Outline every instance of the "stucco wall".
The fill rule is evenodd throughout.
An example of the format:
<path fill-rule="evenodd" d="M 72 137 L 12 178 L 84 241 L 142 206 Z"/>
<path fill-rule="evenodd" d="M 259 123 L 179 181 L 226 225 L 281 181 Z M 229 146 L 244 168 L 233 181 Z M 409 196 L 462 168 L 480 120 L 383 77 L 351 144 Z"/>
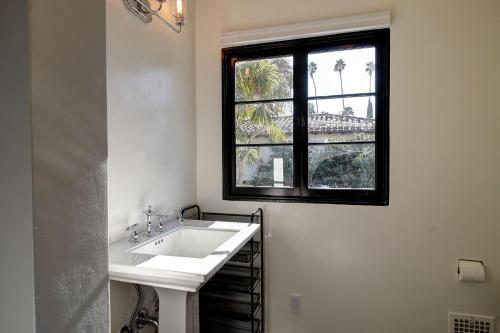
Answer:
<path fill-rule="evenodd" d="M 106 98 L 106 76 L 105 3 L 99 0 L 71 1 L 44 0 L 31 2 L 31 57 L 33 145 L 34 240 L 35 268 L 36 322 L 37 332 L 65 333 L 72 332 L 109 332 L 108 246 L 106 171 L 107 147 Z"/>
<path fill-rule="evenodd" d="M 158 19 L 146 25 L 126 9 L 121 0 L 107 0 L 107 68 L 108 134 L 109 220 L 110 242 L 127 237 L 126 227 L 135 223 L 145 224 L 144 210 L 149 204 L 158 209 L 178 209 L 196 201 L 196 143 L 194 78 L 195 72 L 194 55 L 194 1 L 189 2 L 186 25 L 181 34 L 176 34 Z M 127 320 L 128 311 L 135 301 L 135 291 L 127 284 L 112 283 L 111 291 L 112 331 L 117 331 Z"/>
<path fill-rule="evenodd" d="M 268 331 L 274 333 L 384 332 L 389 333 L 447 332 L 447 310 L 500 315 L 500 209 L 500 155 L 497 150 L 500 139 L 500 68 L 497 63 L 500 58 L 500 2 L 491 0 L 480 1 L 340 0 L 261 0 L 249 1 L 217 0 L 197 2 L 196 15 L 197 179 L 198 201 L 203 209 L 211 211 L 246 212 L 258 206 L 264 207 L 267 224 L 267 296 Z M 391 142 L 390 207 L 383 207 L 273 203 L 231 202 L 222 200 L 220 36 L 221 32 L 367 13 L 391 9 L 393 19 L 391 41 Z M 458 256 L 484 259 L 489 273 L 487 284 L 460 284 L 454 278 Z M 303 311 L 299 316 L 289 313 L 289 293 L 303 294 Z"/>
<path fill-rule="evenodd" d="M 0 11 L 0 161 L 0 209 L 1 213 L 0 254 L 0 332 L 14 332 L 33 333 L 35 328 L 33 260 L 33 232 L 31 162 L 31 125 L 29 75 L 29 27 L 28 0 L 4 2 Z"/>

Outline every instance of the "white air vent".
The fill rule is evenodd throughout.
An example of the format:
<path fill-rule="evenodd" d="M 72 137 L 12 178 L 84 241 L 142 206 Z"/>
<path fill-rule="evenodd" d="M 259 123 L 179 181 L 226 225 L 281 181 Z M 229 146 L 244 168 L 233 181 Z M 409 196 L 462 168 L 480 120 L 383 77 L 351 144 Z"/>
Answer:
<path fill-rule="evenodd" d="M 490 316 L 484 316 L 471 314 L 453 313 L 449 313 L 449 333 L 494 333 L 495 324 L 494 323 L 495 318 Z"/>

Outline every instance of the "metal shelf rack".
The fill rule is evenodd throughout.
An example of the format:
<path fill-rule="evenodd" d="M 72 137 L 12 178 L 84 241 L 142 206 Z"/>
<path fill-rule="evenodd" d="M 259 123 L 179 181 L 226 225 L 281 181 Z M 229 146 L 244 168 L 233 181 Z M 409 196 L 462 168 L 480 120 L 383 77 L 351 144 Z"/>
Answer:
<path fill-rule="evenodd" d="M 264 265 L 264 243 L 263 210 L 260 208 L 248 215 L 202 212 L 197 204 L 182 209 L 182 215 L 186 218 L 214 221 L 225 221 L 245 223 L 257 223 L 261 225 L 260 232 L 256 235 L 236 254 L 230 260 L 220 271 L 200 289 L 200 333 L 238 333 L 242 332 L 259 333 L 264 331 L 265 320 Z"/>

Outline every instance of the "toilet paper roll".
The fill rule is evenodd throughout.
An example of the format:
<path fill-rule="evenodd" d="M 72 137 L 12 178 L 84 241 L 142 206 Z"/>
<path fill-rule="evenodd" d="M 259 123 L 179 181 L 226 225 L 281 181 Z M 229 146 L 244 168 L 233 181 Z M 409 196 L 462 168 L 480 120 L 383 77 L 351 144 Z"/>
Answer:
<path fill-rule="evenodd" d="M 459 260 L 458 265 L 458 280 L 465 282 L 485 282 L 485 270 L 482 261 L 464 260 Z"/>

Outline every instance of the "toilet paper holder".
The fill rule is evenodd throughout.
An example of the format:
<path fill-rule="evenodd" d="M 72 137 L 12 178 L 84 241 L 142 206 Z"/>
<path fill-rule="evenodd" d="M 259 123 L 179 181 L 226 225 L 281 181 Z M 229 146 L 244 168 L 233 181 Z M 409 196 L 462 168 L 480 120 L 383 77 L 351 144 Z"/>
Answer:
<path fill-rule="evenodd" d="M 457 274 L 460 274 L 460 263 L 461 261 L 472 262 L 476 262 L 480 263 L 483 267 L 484 269 L 484 264 L 482 260 L 478 260 L 470 259 L 459 258 L 457 261 Z"/>
<path fill-rule="evenodd" d="M 484 283 L 486 279 L 486 271 L 482 260 L 466 259 L 460 258 L 459 257 L 457 265 L 457 277 L 460 282 L 469 282 Z"/>

